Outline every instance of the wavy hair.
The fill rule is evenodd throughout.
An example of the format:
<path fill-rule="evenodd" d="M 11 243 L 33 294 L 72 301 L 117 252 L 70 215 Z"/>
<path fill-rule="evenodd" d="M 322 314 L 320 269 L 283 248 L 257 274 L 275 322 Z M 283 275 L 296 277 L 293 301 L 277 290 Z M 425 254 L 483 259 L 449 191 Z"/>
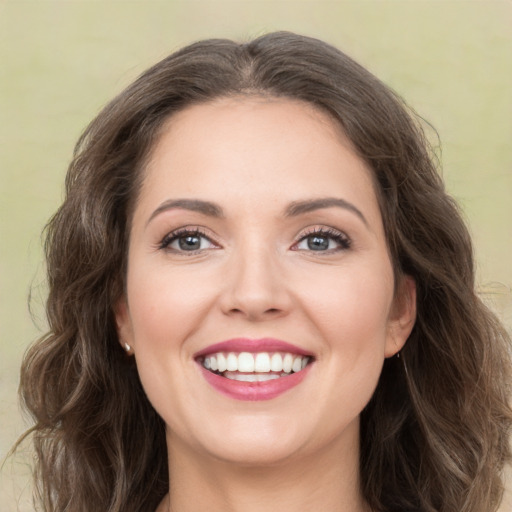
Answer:
<path fill-rule="evenodd" d="M 512 419 L 509 403 L 511 382 L 510 341 L 504 329 L 475 294 L 473 253 L 470 238 L 456 204 L 446 193 L 436 169 L 436 160 L 416 117 L 389 88 L 339 50 L 319 40 L 279 31 L 242 44 L 227 40 L 207 40 L 190 45 L 151 67 L 101 111 L 79 139 L 67 174 L 65 200 L 47 226 L 45 244 L 49 290 L 47 310 L 50 331 L 30 348 L 23 361 L 20 391 L 24 406 L 36 421 L 28 432 L 36 446 L 36 499 L 47 512 L 124 511 L 154 510 L 169 488 L 164 423 L 151 406 L 141 386 L 133 358 L 128 358 L 118 343 L 113 306 L 123 293 L 131 216 L 144 175 L 144 166 L 164 123 L 178 111 L 190 105 L 241 94 L 291 98 L 304 101 L 332 115 L 373 173 L 396 280 L 405 274 L 414 277 L 417 287 L 417 322 L 400 357 L 386 360 L 375 394 L 361 415 L 360 467 L 363 497 L 378 512 L 489 512 L 497 510 L 503 493 L 502 470 L 510 455 L 508 440 Z"/>

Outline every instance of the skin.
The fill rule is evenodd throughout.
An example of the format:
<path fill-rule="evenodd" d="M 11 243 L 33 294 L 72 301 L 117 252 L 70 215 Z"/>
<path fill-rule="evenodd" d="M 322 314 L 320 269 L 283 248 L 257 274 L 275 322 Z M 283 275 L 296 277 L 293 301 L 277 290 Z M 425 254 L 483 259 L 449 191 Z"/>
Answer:
<path fill-rule="evenodd" d="M 127 295 L 115 306 L 120 342 L 130 344 L 146 394 L 166 424 L 171 490 L 158 511 L 255 511 L 310 510 L 361 512 L 369 510 L 359 491 L 359 414 L 373 395 L 385 358 L 396 354 L 406 341 L 415 321 L 415 287 L 411 277 L 402 279 L 397 291 L 371 172 L 356 154 L 334 120 L 310 105 L 291 100 L 252 97 L 226 98 L 188 108 L 174 115 L 167 123 L 146 167 L 143 187 L 134 212 L 128 256 Z M 283 339 L 315 354 L 309 374 L 298 386 L 273 399 L 257 402 L 235 400 L 217 392 L 202 376 L 192 354 L 210 345 L 234 337 Z M 330 197 L 345 200 L 351 207 L 329 206 L 289 217 L 283 213 L 292 202 Z M 165 236 L 183 227 L 204 233 L 199 251 L 181 251 L 177 238 L 164 248 Z M 166 201 L 191 198 L 213 202 L 223 210 L 222 218 L 178 207 L 166 208 Z M 307 236 L 317 230 L 330 230 L 323 236 L 328 249 L 312 251 Z M 334 232 L 349 240 L 349 247 L 329 237 Z"/>

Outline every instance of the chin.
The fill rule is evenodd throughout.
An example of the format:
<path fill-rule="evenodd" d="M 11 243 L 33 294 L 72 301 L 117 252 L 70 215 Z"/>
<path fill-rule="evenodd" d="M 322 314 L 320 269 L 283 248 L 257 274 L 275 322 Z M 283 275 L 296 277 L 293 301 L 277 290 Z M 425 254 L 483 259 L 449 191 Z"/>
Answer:
<path fill-rule="evenodd" d="M 294 421 L 292 425 L 288 418 L 284 421 L 280 419 L 245 417 L 239 417 L 221 425 L 215 425 L 211 424 L 211 428 L 201 434 L 197 431 L 194 444 L 198 453 L 205 452 L 211 457 L 224 462 L 244 466 L 260 466 L 279 465 L 300 454 L 307 443 L 308 436 L 306 431 L 298 431 L 297 427 L 300 427 L 300 421 Z M 221 432 L 221 436 L 215 435 Z"/>
<path fill-rule="evenodd" d="M 278 466 L 285 464 L 299 455 L 301 451 L 301 446 L 294 445 L 294 443 L 283 443 L 278 446 L 275 443 L 272 445 L 252 441 L 252 443 L 234 443 L 230 446 L 220 447 L 214 450 L 209 450 L 209 455 L 214 458 L 228 464 L 240 467 L 252 468 Z"/>

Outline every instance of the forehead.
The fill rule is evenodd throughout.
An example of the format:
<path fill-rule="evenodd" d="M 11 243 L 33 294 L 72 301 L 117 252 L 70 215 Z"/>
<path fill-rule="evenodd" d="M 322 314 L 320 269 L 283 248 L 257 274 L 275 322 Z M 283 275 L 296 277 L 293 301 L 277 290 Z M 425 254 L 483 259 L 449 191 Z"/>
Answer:
<path fill-rule="evenodd" d="M 242 195 L 248 204 L 252 200 L 273 199 L 279 202 L 295 200 L 306 194 L 310 196 L 324 196 L 336 193 L 376 202 L 372 172 L 357 154 L 338 123 L 330 115 L 308 103 L 290 99 L 253 96 L 239 96 L 191 106 L 173 115 L 164 125 L 146 166 L 141 196 L 162 201 L 170 197 L 193 197 L 226 201 Z"/>
<path fill-rule="evenodd" d="M 281 137 L 273 142 L 282 144 L 290 142 L 289 138 L 296 138 L 306 135 L 313 142 L 319 137 L 344 146 L 356 153 L 351 142 L 346 136 L 339 122 L 327 112 L 307 102 L 289 98 L 248 94 L 218 98 L 204 103 L 194 104 L 172 115 L 163 125 L 152 153 L 153 154 L 170 139 L 184 139 L 191 135 L 196 136 L 206 135 L 205 140 L 200 141 L 204 144 L 209 140 L 219 139 L 226 135 L 233 139 L 232 129 L 238 130 L 239 143 L 243 135 L 253 138 L 266 122 L 267 141 L 275 134 L 275 130 L 268 130 L 268 124 L 273 124 Z"/>

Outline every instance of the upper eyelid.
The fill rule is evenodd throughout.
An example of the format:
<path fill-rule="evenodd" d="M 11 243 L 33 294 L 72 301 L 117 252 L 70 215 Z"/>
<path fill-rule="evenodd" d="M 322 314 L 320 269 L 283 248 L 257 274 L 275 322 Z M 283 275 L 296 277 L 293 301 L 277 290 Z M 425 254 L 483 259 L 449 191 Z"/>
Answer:
<path fill-rule="evenodd" d="M 316 234 L 321 234 L 332 237 L 335 236 L 346 239 L 347 241 L 351 241 L 351 237 L 344 231 L 337 228 L 332 227 L 328 226 L 313 226 L 308 228 L 297 236 L 297 241 L 299 241 L 306 237 Z"/>
<path fill-rule="evenodd" d="M 198 226 L 187 226 L 178 228 L 167 233 L 158 243 L 158 247 L 164 249 L 168 247 L 174 240 L 181 236 L 188 234 L 193 234 L 198 235 L 207 239 L 215 245 L 219 245 L 219 243 L 214 236 L 206 232 L 206 228 Z"/>
<path fill-rule="evenodd" d="M 348 238 L 348 235 L 343 231 L 339 229 L 329 226 L 325 226 L 317 225 L 315 226 L 311 226 L 304 229 L 307 230 L 300 235 L 302 237 L 317 233 L 332 234 L 337 234 Z"/>
<path fill-rule="evenodd" d="M 352 239 L 343 231 L 336 228 L 323 226 L 325 227 L 316 226 L 318 227 L 310 227 L 309 230 L 301 234 L 294 243 L 292 247 L 295 246 L 310 236 L 317 234 L 329 238 L 333 239 L 337 238 L 339 242 L 346 246 L 343 248 L 346 249 L 352 247 Z"/>

